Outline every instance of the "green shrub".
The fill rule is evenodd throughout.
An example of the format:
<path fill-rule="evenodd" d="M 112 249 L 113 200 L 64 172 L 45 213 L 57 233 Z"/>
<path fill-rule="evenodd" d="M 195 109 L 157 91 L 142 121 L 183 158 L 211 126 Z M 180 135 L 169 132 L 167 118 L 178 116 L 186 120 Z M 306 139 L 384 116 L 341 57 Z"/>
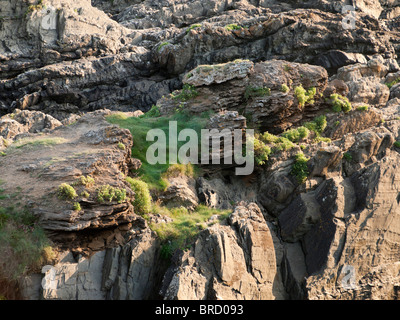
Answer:
<path fill-rule="evenodd" d="M 348 162 L 352 161 L 353 157 L 352 156 L 349 152 L 345 152 L 343 155 L 343 158 L 348 161 L 350 161 Z"/>
<path fill-rule="evenodd" d="M 203 205 L 199 205 L 194 211 L 189 213 L 187 209 L 183 207 L 170 209 L 153 206 L 153 212 L 156 213 L 162 210 L 162 214 L 167 215 L 172 218 L 172 222 L 156 224 L 150 224 L 151 229 L 156 232 L 162 243 L 161 248 L 161 253 L 164 259 L 169 259 L 177 248 L 183 250 L 188 248 L 192 245 L 199 233 L 201 231 L 205 228 L 207 220 L 208 221 L 212 215 L 218 215 L 218 221 L 221 221 L 227 218 L 232 211 L 230 210 L 220 210 L 207 207 Z"/>
<path fill-rule="evenodd" d="M 81 197 L 85 198 L 89 198 L 90 196 L 90 195 L 87 191 L 83 191 L 81 194 Z"/>
<path fill-rule="evenodd" d="M 281 86 L 281 90 L 284 94 L 285 93 L 289 92 L 290 89 L 289 88 L 286 84 L 282 84 Z"/>
<path fill-rule="evenodd" d="M 394 145 L 396 148 L 400 148 L 400 141 L 396 141 L 395 143 L 394 141 Z"/>
<path fill-rule="evenodd" d="M 225 28 L 226 30 L 230 31 L 243 29 L 243 27 L 236 24 L 228 24 L 230 25 L 226 25 Z"/>
<path fill-rule="evenodd" d="M 150 212 L 151 210 L 151 205 L 152 201 L 149 189 L 147 184 L 141 180 L 128 177 L 127 176 L 126 181 L 131 185 L 131 189 L 135 192 L 135 197 L 133 202 L 132 203 L 136 211 L 141 214 L 145 214 Z"/>
<path fill-rule="evenodd" d="M 294 175 L 299 183 L 303 183 L 307 178 L 309 174 L 308 168 L 307 164 L 310 158 L 306 158 L 304 154 L 300 152 L 296 155 L 296 159 L 295 162 L 292 167 L 291 174 Z"/>
<path fill-rule="evenodd" d="M 318 136 L 314 139 L 314 143 L 322 142 L 331 143 L 331 139 L 326 137 Z"/>
<path fill-rule="evenodd" d="M 386 86 L 390 89 L 396 84 L 400 82 L 400 78 L 396 78 L 396 79 L 388 83 L 386 83 Z"/>
<path fill-rule="evenodd" d="M 314 104 L 314 97 L 316 93 L 316 89 L 315 87 L 309 88 L 311 89 L 306 90 L 301 86 L 303 85 L 300 85 L 296 87 L 295 86 L 294 93 L 301 107 L 304 107 L 306 103 L 313 104 Z"/>
<path fill-rule="evenodd" d="M 17 194 L 5 194 L 5 190 L 0 189 L 0 193 L 7 200 L 4 202 L 5 206 L 0 202 L 0 256 L 2 260 L 0 264 L 0 277 L 9 281 L 18 280 L 23 276 L 31 272 L 37 272 L 44 263 L 51 263 L 47 260 L 53 258 L 53 253 L 50 242 L 41 226 L 39 225 L 38 217 L 31 213 L 28 209 L 14 202 L 11 204 L 10 199 L 16 198 Z M 2 288 L 0 285 L 0 295 L 3 294 Z"/>
<path fill-rule="evenodd" d="M 332 94 L 330 95 L 330 99 L 329 101 L 332 106 L 332 110 L 335 112 L 340 112 L 342 111 L 346 113 L 352 110 L 352 106 L 347 97 L 342 96 L 338 94 Z"/>
<path fill-rule="evenodd" d="M 121 142 L 119 142 L 117 146 L 118 146 L 119 149 L 124 150 L 126 149 L 125 145 Z"/>
<path fill-rule="evenodd" d="M 67 199 L 73 199 L 77 197 L 78 196 L 74 188 L 70 185 L 66 183 L 62 183 L 58 188 L 58 195 L 60 198 Z"/>
<path fill-rule="evenodd" d="M 244 95 L 244 97 L 246 101 L 250 99 L 248 98 L 254 97 L 270 96 L 271 92 L 269 88 L 261 87 L 259 87 L 247 86 Z"/>
<path fill-rule="evenodd" d="M 194 24 L 192 25 L 188 28 L 187 28 L 186 32 L 187 34 L 192 30 L 196 28 L 199 28 L 203 26 L 200 24 Z"/>
<path fill-rule="evenodd" d="M 198 96 L 199 93 L 198 93 L 196 89 L 193 85 L 185 84 L 179 94 L 175 95 L 172 94 L 172 97 L 174 100 L 187 101 Z"/>
<path fill-rule="evenodd" d="M 76 185 L 82 185 L 86 187 L 90 187 L 94 185 L 95 184 L 95 180 L 89 175 L 87 176 L 81 176 L 78 180 L 78 181 L 73 184 Z"/>
<path fill-rule="evenodd" d="M 81 211 L 81 207 L 79 202 L 74 202 L 73 206 L 73 210 L 76 211 Z"/>
<path fill-rule="evenodd" d="M 126 199 L 126 190 L 122 188 L 116 188 L 109 185 L 102 185 L 104 186 L 100 186 L 97 190 L 97 199 L 100 203 L 116 201 L 116 202 L 121 203 Z"/>

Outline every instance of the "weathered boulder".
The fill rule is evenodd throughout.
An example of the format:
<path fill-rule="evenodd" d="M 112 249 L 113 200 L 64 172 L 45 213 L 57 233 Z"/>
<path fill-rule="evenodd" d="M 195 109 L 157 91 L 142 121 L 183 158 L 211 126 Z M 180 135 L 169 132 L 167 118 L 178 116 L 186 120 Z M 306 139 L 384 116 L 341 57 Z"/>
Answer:
<path fill-rule="evenodd" d="M 200 66 L 186 74 L 183 81 L 194 87 L 182 90 L 179 94 L 175 92 L 172 97 L 164 97 L 157 102 L 163 115 L 173 112 L 179 106 L 192 113 L 200 113 L 205 111 L 234 110 L 249 116 L 250 121 L 259 125 L 261 129 L 276 132 L 282 131 L 301 121 L 305 114 L 317 111 L 322 100 L 319 95 L 326 89 L 328 74 L 322 67 L 277 60 L 266 61 L 254 64 L 249 61 L 236 60 L 222 65 Z M 294 92 L 297 87 L 302 87 L 307 90 L 315 89 L 309 103 L 299 102 L 300 96 Z M 183 101 L 179 97 L 192 93 L 191 98 Z M 288 91 L 282 92 L 283 85 L 288 87 Z M 192 77 L 196 80 L 191 81 Z"/>
<path fill-rule="evenodd" d="M 277 259 L 273 236 L 259 208 L 255 203 L 238 205 L 229 218 L 229 225 L 215 225 L 201 233 L 193 248 L 182 256 L 180 264 L 174 269 L 174 273 L 172 277 L 162 293 L 165 299 L 187 299 L 191 300 L 216 299 L 282 299 L 285 295 L 277 268 Z"/>

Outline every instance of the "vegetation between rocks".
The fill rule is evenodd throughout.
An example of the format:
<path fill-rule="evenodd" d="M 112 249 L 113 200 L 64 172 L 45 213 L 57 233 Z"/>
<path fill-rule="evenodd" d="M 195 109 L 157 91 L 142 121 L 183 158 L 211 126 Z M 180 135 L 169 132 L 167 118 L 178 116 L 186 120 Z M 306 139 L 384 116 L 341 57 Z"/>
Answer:
<path fill-rule="evenodd" d="M 5 190 L 0 187 L 0 257 L 7 257 L 7 263 L 0 263 L 0 281 L 5 281 L 18 280 L 23 276 L 32 271 L 39 272 L 41 267 L 55 257 L 55 253 L 52 247 L 52 244 L 38 223 L 38 218 L 31 213 L 28 208 L 22 206 L 20 202 L 21 196 L 18 191 L 12 194 L 7 194 Z M 0 285 L 0 296 L 7 296 Z"/>
<path fill-rule="evenodd" d="M 199 205 L 194 212 L 189 213 L 187 209 L 183 207 L 169 209 L 164 207 L 156 206 L 153 207 L 153 211 L 169 217 L 173 220 L 171 222 L 156 224 L 150 224 L 150 227 L 157 233 L 162 243 L 161 252 L 162 258 L 169 259 L 173 253 L 177 248 L 183 250 L 188 249 L 196 238 L 200 231 L 204 230 L 208 225 L 220 222 L 228 217 L 232 210 L 220 210 L 207 207 L 203 205 Z M 211 216 L 215 216 L 215 219 L 210 220 Z"/>
<path fill-rule="evenodd" d="M 159 112 L 156 106 L 150 110 L 151 115 L 146 114 L 140 117 L 127 117 L 122 114 L 116 114 L 107 117 L 107 120 L 111 123 L 130 130 L 132 134 L 133 139 L 132 158 L 138 158 L 142 163 L 141 167 L 135 172 L 142 181 L 146 182 L 151 190 L 158 191 L 164 190 L 169 186 L 164 175 L 173 164 L 169 164 L 169 139 L 167 139 L 166 154 L 166 164 L 159 164 L 151 165 L 147 162 L 146 155 L 147 148 L 154 142 L 146 141 L 147 132 L 151 129 L 157 128 L 163 130 L 168 138 L 169 121 L 176 121 L 178 133 L 185 128 L 190 128 L 196 130 L 200 135 L 200 130 L 205 127 L 206 122 L 209 118 L 209 114 L 205 113 L 198 116 L 190 116 L 184 112 L 176 113 L 172 116 L 164 117 L 159 116 Z M 186 142 L 178 142 L 178 148 L 185 143 Z"/>

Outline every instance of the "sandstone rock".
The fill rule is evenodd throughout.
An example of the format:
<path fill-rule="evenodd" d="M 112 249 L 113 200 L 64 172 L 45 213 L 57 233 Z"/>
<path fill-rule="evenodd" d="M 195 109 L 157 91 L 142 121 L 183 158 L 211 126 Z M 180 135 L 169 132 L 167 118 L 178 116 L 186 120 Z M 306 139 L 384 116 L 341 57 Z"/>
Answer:
<path fill-rule="evenodd" d="M 47 130 L 51 130 L 57 127 L 62 125 L 62 123 L 56 119 L 49 115 L 47 115 L 41 112 L 16 110 L 11 114 L 7 115 L 0 118 L 0 136 L 6 139 L 12 139 L 18 135 L 26 132 L 33 133 L 38 133 Z"/>
<path fill-rule="evenodd" d="M 277 270 L 274 243 L 268 227 L 258 207 L 254 204 L 238 206 L 229 219 L 229 226 L 214 226 L 202 232 L 193 249 L 182 257 L 182 264 L 175 272 L 164 294 L 165 299 L 253 299 L 281 299 L 284 295 Z"/>
<path fill-rule="evenodd" d="M 196 193 L 195 186 L 195 182 L 193 179 L 186 177 L 177 177 L 168 179 L 169 183 L 167 190 L 160 195 L 159 198 L 164 204 L 170 207 L 179 207 L 181 206 L 186 208 L 189 210 L 194 210 L 198 205 L 199 201 Z"/>
<path fill-rule="evenodd" d="M 303 113 L 315 111 L 319 108 L 318 98 L 325 89 L 328 76 L 326 70 L 321 67 L 276 60 L 272 60 L 255 64 L 253 68 L 250 67 L 251 62 L 246 62 L 247 71 L 243 73 L 242 79 L 231 79 L 226 76 L 226 70 L 239 69 L 243 62 L 236 61 L 222 65 L 208 66 L 211 71 L 199 73 L 192 71 L 185 76 L 185 81 L 190 81 L 192 74 L 196 74 L 196 83 L 201 84 L 212 83 L 214 78 L 218 78 L 221 83 L 210 86 L 203 86 L 196 88 L 197 96 L 183 103 L 183 108 L 193 113 L 199 113 L 210 110 L 217 111 L 225 109 L 229 111 L 245 110 L 243 112 L 251 117 L 251 121 L 258 124 L 262 130 L 269 130 L 273 132 L 282 131 L 303 119 Z M 314 105 L 310 104 L 306 105 L 304 110 L 300 106 L 297 98 L 294 93 L 294 89 L 300 85 L 306 89 L 315 88 L 316 92 Z M 160 99 L 158 103 L 162 114 L 168 114 L 174 111 L 181 102 L 174 97 Z M 292 89 L 287 93 L 281 92 L 283 83 Z M 204 78 L 201 83 L 198 79 L 200 75 Z M 213 76 L 208 79 L 209 73 Z"/>

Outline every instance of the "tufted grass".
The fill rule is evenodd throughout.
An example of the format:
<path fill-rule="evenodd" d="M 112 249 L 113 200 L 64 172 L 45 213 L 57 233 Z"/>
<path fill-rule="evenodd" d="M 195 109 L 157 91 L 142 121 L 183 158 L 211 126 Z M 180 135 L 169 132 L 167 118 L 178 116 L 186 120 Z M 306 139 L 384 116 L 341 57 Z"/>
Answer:
<path fill-rule="evenodd" d="M 225 210 L 213 209 L 203 205 L 199 205 L 195 211 L 189 213 L 187 209 L 183 207 L 169 209 L 164 207 L 154 206 L 153 209 L 154 212 L 169 216 L 173 221 L 168 223 L 152 224 L 150 226 L 158 235 L 162 243 L 161 254 L 163 258 L 167 259 L 171 257 L 174 251 L 178 249 L 183 250 L 190 248 L 200 232 L 207 228 L 207 221 L 214 215 L 218 215 L 218 219 L 215 220 L 215 223 L 220 222 L 227 218 L 232 212 L 232 210 Z"/>
<path fill-rule="evenodd" d="M 196 130 L 199 134 L 209 118 L 209 114 L 203 114 L 199 116 L 191 116 L 182 111 L 171 116 L 163 117 L 158 116 L 157 108 L 153 107 L 151 112 L 153 116 L 149 116 L 145 115 L 140 117 L 127 117 L 122 114 L 115 114 L 107 117 L 107 121 L 113 124 L 116 124 L 123 128 L 129 129 L 132 134 L 133 139 L 132 158 L 137 158 L 142 162 L 142 166 L 137 172 L 139 178 L 148 184 L 150 190 L 162 191 L 166 189 L 168 185 L 166 180 L 163 176 L 171 165 L 169 162 L 169 147 L 168 134 L 170 121 L 177 121 L 178 133 L 185 128 L 190 128 Z M 148 131 L 156 128 L 161 129 L 166 133 L 167 141 L 166 152 L 167 164 L 156 164 L 152 165 L 147 162 L 146 156 L 147 148 L 155 142 L 149 141 L 145 141 Z M 187 142 L 178 142 L 178 149 L 182 145 Z"/>

